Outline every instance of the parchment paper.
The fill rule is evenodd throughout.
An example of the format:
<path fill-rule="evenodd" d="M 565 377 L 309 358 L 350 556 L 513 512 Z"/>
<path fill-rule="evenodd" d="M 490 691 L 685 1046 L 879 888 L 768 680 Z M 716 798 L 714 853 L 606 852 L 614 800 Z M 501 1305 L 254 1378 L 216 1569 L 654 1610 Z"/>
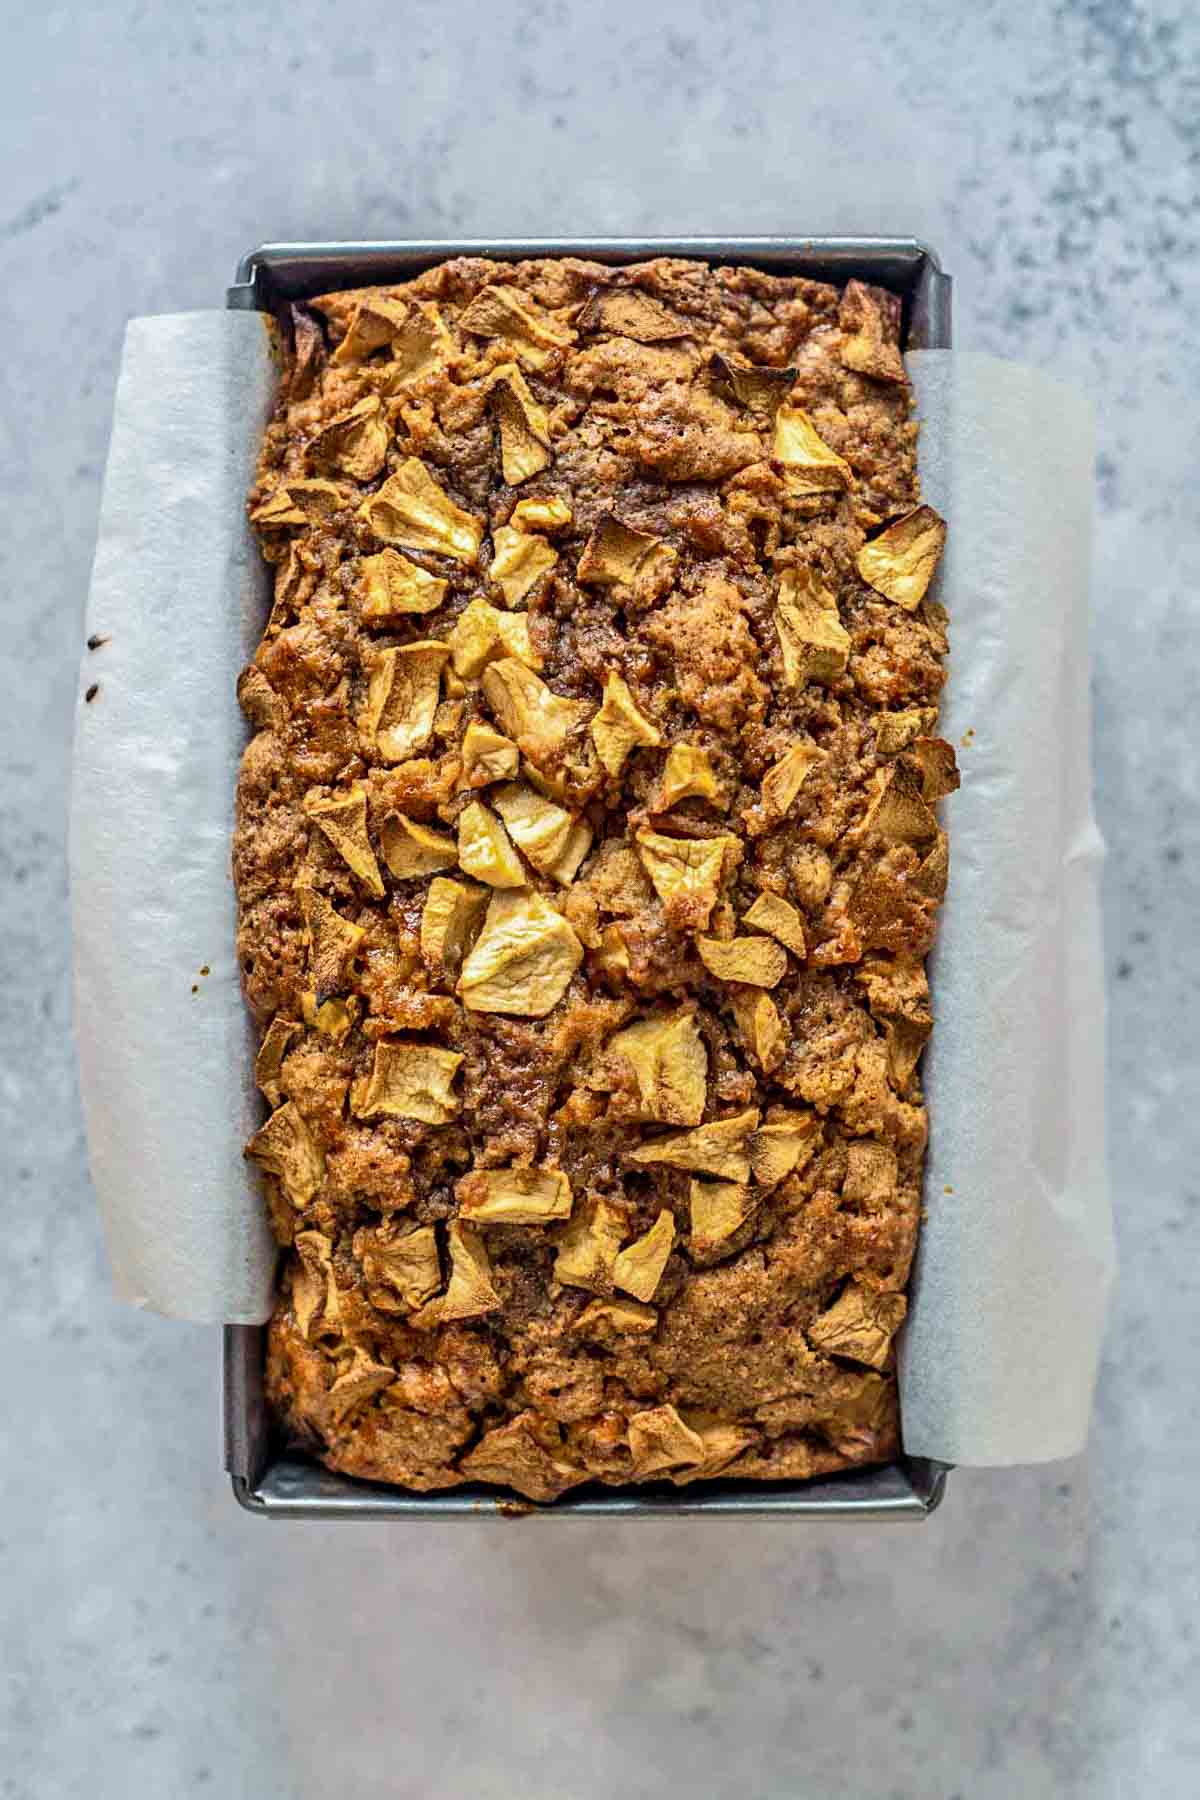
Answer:
<path fill-rule="evenodd" d="M 265 571 L 245 522 L 245 501 L 275 381 L 265 321 L 257 314 L 205 312 L 132 321 L 127 329 L 85 629 L 109 640 L 83 658 L 77 719 L 70 833 L 75 1019 L 91 1171 L 102 1209 L 117 1291 L 135 1304 L 186 1319 L 254 1323 L 268 1316 L 275 1255 L 260 1194 L 240 1150 L 262 1115 L 252 1080 L 253 1041 L 240 995 L 230 857 L 235 771 L 247 733 L 235 697 L 236 674 L 252 652 L 263 618 Z M 82 698 L 93 681 L 100 686 L 91 704 Z"/>
<path fill-rule="evenodd" d="M 1021 1462 L 1072 1454 L 1084 1441 L 1112 1259 L 1104 1160 L 1101 967 L 1095 882 L 1100 843 L 1090 818 L 1086 638 L 1093 436 L 1087 403 L 1055 381 L 1020 367 L 954 351 L 911 356 L 923 422 L 921 462 L 927 496 L 952 522 L 939 593 L 951 612 L 952 658 L 943 734 L 961 741 L 964 789 L 947 803 L 952 875 L 933 974 L 936 1029 L 925 1063 L 933 1126 L 925 1227 L 900 1371 L 908 1451 L 964 1463 Z M 244 521 L 244 499 L 274 378 L 266 331 L 256 314 L 218 313 L 133 321 L 126 342 L 88 614 L 88 631 L 112 637 L 82 668 L 71 829 L 76 1019 L 91 1164 L 119 1292 L 136 1303 L 191 1320 L 254 1322 L 267 1316 L 274 1262 L 257 1179 L 240 1150 L 262 1114 L 249 1077 L 253 1047 L 239 994 L 229 847 L 236 762 L 245 737 L 233 690 L 262 624 L 265 585 Z"/>
<path fill-rule="evenodd" d="M 958 747 L 963 787 L 942 806 L 950 832 L 950 882 L 930 969 L 936 1025 L 923 1066 L 932 1130 L 925 1189 L 927 1211 L 901 1358 L 903 1433 L 909 1452 L 972 1465 L 1029 1462 L 1075 1454 L 1085 1440 L 1114 1253 L 1105 1163 L 1103 979 L 1097 882 L 1103 847 L 1090 810 L 1088 599 L 1094 443 L 1093 413 L 1084 396 L 1040 372 L 974 353 L 924 351 L 909 356 L 922 424 L 919 455 L 924 494 L 950 522 L 939 595 L 950 612 L 950 671 L 939 730 Z"/>

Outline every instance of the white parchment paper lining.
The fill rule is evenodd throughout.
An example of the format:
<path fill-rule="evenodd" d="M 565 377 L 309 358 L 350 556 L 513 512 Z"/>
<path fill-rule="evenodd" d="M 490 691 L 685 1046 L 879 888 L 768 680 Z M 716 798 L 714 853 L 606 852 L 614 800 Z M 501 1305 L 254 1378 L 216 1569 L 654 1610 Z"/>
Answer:
<path fill-rule="evenodd" d="M 950 677 L 941 731 L 958 745 L 964 786 L 944 807 L 951 835 L 951 880 L 932 971 L 937 1027 L 924 1066 L 932 1123 L 924 1229 L 900 1363 L 905 1440 L 909 1452 L 967 1464 L 1016 1463 L 1074 1454 L 1084 1442 L 1113 1262 L 1104 1156 L 1103 1005 L 1096 874 L 1102 848 L 1090 814 L 1087 609 L 1094 429 L 1086 400 L 1043 374 L 976 354 L 928 351 L 910 356 L 922 421 L 921 466 L 926 497 L 951 521 L 939 592 L 951 615 Z M 70 839 L 77 1033 L 90 1159 L 119 1293 L 135 1304 L 191 1320 L 257 1322 L 269 1312 L 274 1260 L 257 1179 L 240 1150 L 262 1115 L 250 1074 L 253 1044 L 240 998 L 229 852 L 236 764 L 246 735 L 233 690 L 262 625 L 266 582 L 244 520 L 244 501 L 276 378 L 266 329 L 259 315 L 205 312 L 130 322 L 118 390 L 86 630 L 109 640 L 85 656 L 80 685 Z"/>

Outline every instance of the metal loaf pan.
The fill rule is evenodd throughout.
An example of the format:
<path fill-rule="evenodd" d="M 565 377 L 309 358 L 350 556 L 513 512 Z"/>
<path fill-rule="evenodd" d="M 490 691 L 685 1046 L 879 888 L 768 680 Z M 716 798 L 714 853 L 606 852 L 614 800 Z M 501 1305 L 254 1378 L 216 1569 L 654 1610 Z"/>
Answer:
<path fill-rule="evenodd" d="M 926 1519 L 940 1503 L 949 1471 L 945 1464 L 905 1456 L 889 1465 L 804 1483 L 713 1482 L 679 1490 L 668 1484 L 618 1491 L 590 1487 L 542 1507 L 489 1488 L 466 1487 L 444 1494 L 418 1494 L 342 1476 L 278 1448 L 263 1392 L 264 1328 L 230 1325 L 224 1331 L 224 1402 L 226 1461 L 236 1499 L 246 1510 L 271 1518 L 439 1518 L 523 1515 L 637 1517 L 684 1515 L 834 1518 L 867 1522 Z M 487 240 L 285 244 L 264 245 L 243 258 L 227 297 L 229 308 L 270 312 L 286 303 L 331 290 L 409 278 L 439 261 L 466 254 L 511 261 L 537 257 L 570 256 L 617 265 L 662 256 L 687 257 L 842 283 L 855 277 L 887 288 L 902 296 L 905 348 L 949 348 L 951 339 L 951 283 L 931 249 L 913 239 L 763 236 L 743 238 Z"/>

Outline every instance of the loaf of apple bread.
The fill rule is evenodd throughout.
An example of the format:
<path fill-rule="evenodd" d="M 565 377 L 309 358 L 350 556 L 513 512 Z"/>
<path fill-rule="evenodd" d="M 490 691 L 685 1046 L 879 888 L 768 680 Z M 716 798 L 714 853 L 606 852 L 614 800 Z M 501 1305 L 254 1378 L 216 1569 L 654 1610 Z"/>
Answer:
<path fill-rule="evenodd" d="M 254 732 L 241 765 L 234 858 L 244 990 L 262 1035 L 255 1073 L 271 1112 L 250 1142 L 283 1254 L 266 1381 L 282 1436 L 336 1470 L 421 1491 L 484 1482 L 545 1502 L 580 1484 L 801 1478 L 893 1457 L 899 1445 L 894 1346 L 917 1232 L 926 1118 L 917 1066 L 932 1023 L 924 965 L 948 868 L 934 803 L 958 784 L 952 749 L 934 735 L 946 644 L 944 611 L 928 592 L 946 526 L 920 499 L 910 387 L 899 351 L 901 302 L 886 291 L 668 259 L 617 269 L 567 258 L 510 263 L 459 258 L 403 283 L 319 297 L 280 320 L 283 378 L 249 506 L 274 578 L 274 606 L 238 693 Z"/>

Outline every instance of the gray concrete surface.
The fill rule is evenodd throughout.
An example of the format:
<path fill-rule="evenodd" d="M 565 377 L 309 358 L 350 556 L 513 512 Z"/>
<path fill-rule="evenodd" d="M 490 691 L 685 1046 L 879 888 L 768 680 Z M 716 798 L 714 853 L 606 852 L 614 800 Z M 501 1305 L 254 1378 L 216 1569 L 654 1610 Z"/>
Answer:
<path fill-rule="evenodd" d="M 834 8 L 747 3 L 411 5 L 4 3 L 0 109 L 0 430 L 3 733 L 0 1126 L 5 1173 L 3 1486 L 0 1504 L 1 1796 L 421 1796 L 587 1800 L 600 1796 L 1112 1797 L 1181 1800 L 1197 1792 L 1198 1187 L 1196 626 L 1200 572 L 1196 503 L 1200 30 L 1181 5 L 849 0 Z M 1110 844 L 1105 905 L 1112 995 L 1112 1153 L 1123 1264 L 1090 1455 L 1071 1466 L 955 1476 L 942 1514 L 915 1533 L 688 1524 L 271 1529 L 236 1512 L 218 1466 L 216 1333 L 133 1315 L 112 1302 L 87 1180 L 68 1027 L 64 806 L 82 612 L 122 327 L 127 314 L 218 304 L 238 254 L 267 236 L 720 230 L 911 231 L 935 243 L 956 278 L 958 342 L 1057 366 L 1094 390 L 1103 419 L 1095 606 L 1098 811 Z"/>

